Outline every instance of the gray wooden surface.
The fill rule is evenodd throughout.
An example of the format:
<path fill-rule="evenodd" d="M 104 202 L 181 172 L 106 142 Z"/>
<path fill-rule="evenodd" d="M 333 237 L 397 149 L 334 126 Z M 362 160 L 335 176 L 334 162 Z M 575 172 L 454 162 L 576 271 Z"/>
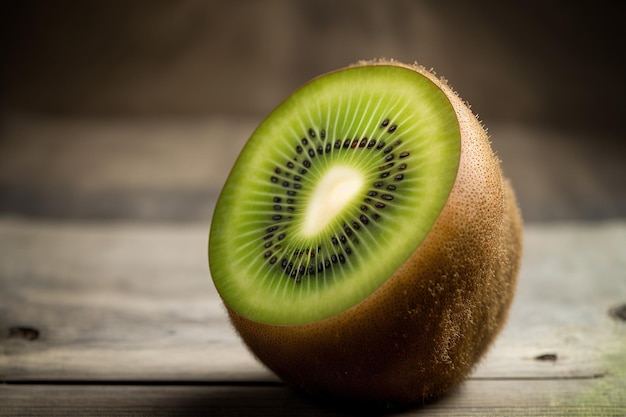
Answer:
<path fill-rule="evenodd" d="M 40 115 L 10 114 L 0 119 L 0 214 L 63 219 L 102 219 L 173 220 L 180 221 L 209 219 L 214 202 L 238 154 L 262 117 L 228 115 L 188 118 L 109 118 L 46 117 Z M 592 220 L 626 217 L 625 171 L 623 161 L 626 145 L 622 135 L 616 133 L 568 131 L 545 127 L 508 124 L 489 124 L 489 131 L 493 148 L 501 159 L 504 172 L 512 181 L 526 221 Z"/>
<path fill-rule="evenodd" d="M 210 279 L 206 253 L 208 222 L 163 223 L 27 220 L 5 216 L 0 224 L 0 415 L 291 415 L 334 415 L 363 414 L 364 410 L 354 411 L 314 402 L 289 390 L 250 356 L 230 327 Z M 610 221 L 590 223 L 527 224 L 524 256 L 518 292 L 506 329 L 466 383 L 438 402 L 393 413 L 401 415 L 573 415 L 626 416 L 626 221 Z"/>

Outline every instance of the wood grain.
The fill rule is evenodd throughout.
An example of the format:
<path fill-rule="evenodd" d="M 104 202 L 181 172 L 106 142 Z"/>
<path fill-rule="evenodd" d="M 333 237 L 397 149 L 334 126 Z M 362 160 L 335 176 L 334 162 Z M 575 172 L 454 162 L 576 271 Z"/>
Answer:
<path fill-rule="evenodd" d="M 238 386 L 212 385 L 200 386 L 160 385 L 154 386 L 120 385 L 98 386 L 72 385 L 63 386 L 47 385 L 15 386 L 0 386 L 0 394 L 10 405 L 0 410 L 0 416 L 37 415 L 124 416 L 128 415 L 163 416 L 309 416 L 387 415 L 418 416 L 564 416 L 623 416 L 626 412 L 626 404 L 615 402 L 603 395 L 588 395 L 597 389 L 597 381 L 586 379 L 570 379 L 565 381 L 559 380 L 541 380 L 532 382 L 516 380 L 494 381 L 479 381 L 471 380 L 446 397 L 432 403 L 408 409 L 392 409 L 383 404 L 365 409 L 351 407 L 347 405 L 316 402 L 284 387 L 268 385 L 252 386 Z"/>
<path fill-rule="evenodd" d="M 217 193 L 221 188 L 238 154 L 262 117 L 227 115 L 190 118 L 109 118 L 47 117 L 31 115 L 7 115 L 0 126 L 0 214 L 19 214 L 37 218 L 80 219 L 196 220 L 201 221 L 209 218 Z M 583 220 L 626 216 L 626 196 L 624 192 L 622 156 L 626 150 L 621 134 L 570 132 L 546 128 L 488 123 L 493 149 L 501 159 L 504 172 L 512 181 L 525 218 L 530 221 L 574 219 Z"/>
<path fill-rule="evenodd" d="M 254 360 L 232 330 L 210 279 L 207 261 L 208 223 L 41 222 L 7 218 L 0 220 L 0 382 L 0 415 L 38 414 L 37 410 L 46 410 L 52 415 L 79 412 L 85 415 L 124 415 L 124 410 L 134 410 L 136 415 L 191 415 L 202 409 L 222 415 L 280 415 L 286 408 L 295 412 L 288 415 L 336 415 L 332 408 L 322 410 L 284 388 L 274 376 Z M 626 322 L 611 312 L 626 302 L 626 221 L 597 223 L 532 224 L 527 226 L 524 257 L 517 296 L 506 329 L 466 384 L 439 403 L 427 406 L 427 415 L 538 415 L 559 414 L 565 409 L 582 416 L 591 408 L 602 412 L 596 415 L 626 415 Z"/>

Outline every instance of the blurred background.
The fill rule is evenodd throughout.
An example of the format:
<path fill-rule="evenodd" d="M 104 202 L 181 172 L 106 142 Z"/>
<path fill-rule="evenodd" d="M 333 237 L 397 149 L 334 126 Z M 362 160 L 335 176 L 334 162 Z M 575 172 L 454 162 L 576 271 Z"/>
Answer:
<path fill-rule="evenodd" d="M 294 89 L 316 75 L 365 59 L 382 57 L 423 64 L 445 77 L 486 124 L 506 175 L 511 178 L 527 222 L 586 220 L 626 217 L 625 116 L 624 13 L 617 3 L 543 2 L 366 0 L 170 1 L 67 0 L 45 1 L 4 1 L 1 6 L 0 139 L 0 215 L 39 218 L 102 220 L 118 219 L 171 221 L 209 219 L 216 197 L 241 147 L 264 116 Z"/>

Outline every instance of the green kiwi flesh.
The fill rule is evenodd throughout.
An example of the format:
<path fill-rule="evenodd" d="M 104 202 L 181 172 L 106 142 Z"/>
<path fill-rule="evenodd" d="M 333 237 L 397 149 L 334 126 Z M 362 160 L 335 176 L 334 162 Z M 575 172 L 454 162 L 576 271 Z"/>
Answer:
<path fill-rule="evenodd" d="M 228 306 L 252 320 L 273 324 L 299 324 L 321 320 L 354 306 L 380 287 L 412 254 L 429 231 L 444 205 L 454 182 L 460 154 L 460 132 L 452 105 L 436 85 L 418 73 L 394 66 L 362 66 L 336 72 L 314 80 L 297 91 L 270 114 L 255 131 L 238 158 L 216 206 L 211 237 L 211 267 L 217 288 Z M 411 233 L 406 233 L 407 225 L 411 225 Z"/>
<path fill-rule="evenodd" d="M 467 376 L 504 325 L 514 294 L 522 248 L 522 221 L 511 185 L 503 177 L 482 125 L 446 82 L 420 66 L 388 61 L 370 61 L 329 73 L 306 84 L 276 108 L 255 131 L 238 158 L 218 200 L 210 230 L 209 261 L 213 280 L 236 330 L 255 356 L 287 383 L 315 396 L 390 403 L 415 403 L 443 395 Z"/>

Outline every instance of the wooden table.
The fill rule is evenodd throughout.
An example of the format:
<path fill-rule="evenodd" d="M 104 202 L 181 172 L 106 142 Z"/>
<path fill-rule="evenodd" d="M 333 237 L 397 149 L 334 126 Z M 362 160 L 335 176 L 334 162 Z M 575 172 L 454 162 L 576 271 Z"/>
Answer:
<path fill-rule="evenodd" d="M 0 221 L 0 416 L 62 415 L 109 416 L 259 416 L 263 415 L 312 416 L 362 415 L 364 410 L 350 410 L 317 403 L 290 390 L 254 360 L 232 330 L 210 279 L 206 254 L 208 227 L 207 222 L 53 221 L 3 217 Z M 405 410 L 394 410 L 394 415 L 431 415 L 478 416 L 533 415 L 626 416 L 626 221 L 608 221 L 591 223 L 534 223 L 526 226 L 525 250 L 518 292 L 507 327 L 471 377 L 454 392 L 434 403 Z"/>

